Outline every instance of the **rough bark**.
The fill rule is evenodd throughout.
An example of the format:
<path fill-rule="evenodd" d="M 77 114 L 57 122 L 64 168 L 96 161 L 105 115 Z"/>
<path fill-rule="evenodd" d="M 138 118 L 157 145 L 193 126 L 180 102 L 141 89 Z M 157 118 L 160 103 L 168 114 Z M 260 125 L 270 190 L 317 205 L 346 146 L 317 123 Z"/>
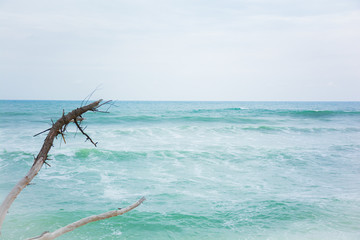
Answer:
<path fill-rule="evenodd" d="M 6 215 L 9 209 L 16 198 L 20 193 L 32 180 L 36 176 L 40 170 L 42 166 L 47 161 L 48 153 L 53 145 L 54 138 L 59 134 L 63 135 L 67 125 L 72 121 L 74 121 L 83 114 L 88 111 L 96 111 L 100 105 L 101 99 L 90 104 L 76 109 L 66 115 L 65 114 L 55 122 L 49 130 L 49 132 L 39 153 L 35 159 L 33 164 L 26 176 L 21 179 L 13 188 L 7 196 L 0 207 L 0 235 L 1 233 L 1 228 L 4 221 Z"/>

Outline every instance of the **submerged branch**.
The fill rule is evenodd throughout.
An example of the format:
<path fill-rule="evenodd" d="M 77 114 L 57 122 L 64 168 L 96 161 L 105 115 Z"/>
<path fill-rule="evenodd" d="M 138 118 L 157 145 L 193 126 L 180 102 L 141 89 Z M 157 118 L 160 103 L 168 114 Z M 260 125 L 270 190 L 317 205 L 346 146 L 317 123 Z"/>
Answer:
<path fill-rule="evenodd" d="M 40 235 L 40 236 L 28 239 L 26 240 L 51 240 L 56 238 L 66 233 L 74 230 L 77 228 L 87 224 L 91 222 L 93 222 L 113 217 L 118 216 L 130 211 L 139 206 L 142 202 L 146 200 L 144 196 L 141 199 L 129 206 L 125 208 L 120 209 L 107 212 L 97 215 L 90 216 L 77 221 L 58 229 L 53 232 L 45 232 Z"/>

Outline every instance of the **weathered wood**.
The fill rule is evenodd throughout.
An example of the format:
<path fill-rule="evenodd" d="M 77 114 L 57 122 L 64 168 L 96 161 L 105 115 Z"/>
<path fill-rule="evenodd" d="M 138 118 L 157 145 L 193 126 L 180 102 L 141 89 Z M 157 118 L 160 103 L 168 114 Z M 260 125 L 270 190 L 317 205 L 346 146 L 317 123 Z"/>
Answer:
<path fill-rule="evenodd" d="M 84 113 L 88 111 L 95 111 L 100 105 L 102 99 L 99 100 L 85 106 L 76 109 L 58 119 L 53 125 L 50 130 L 39 153 L 35 159 L 33 164 L 26 176 L 21 179 L 13 188 L 7 196 L 3 202 L 0 207 L 0 235 L 1 233 L 1 228 L 7 213 L 13 202 L 20 193 L 32 180 L 36 176 L 47 159 L 48 153 L 53 145 L 54 138 L 59 134 L 62 133 L 62 129 L 65 129 L 67 125 L 73 120 L 74 121 Z"/>
<path fill-rule="evenodd" d="M 60 228 L 53 232 L 45 232 L 40 235 L 40 236 L 28 239 L 26 240 L 51 240 L 56 238 L 66 233 L 74 230 L 77 228 L 87 224 L 91 222 L 93 222 L 113 217 L 118 216 L 130 211 L 135 208 L 139 206 L 145 199 L 143 196 L 141 199 L 129 206 L 125 208 L 120 209 L 107 212 L 97 215 L 90 216 L 77 221 L 61 228 Z"/>

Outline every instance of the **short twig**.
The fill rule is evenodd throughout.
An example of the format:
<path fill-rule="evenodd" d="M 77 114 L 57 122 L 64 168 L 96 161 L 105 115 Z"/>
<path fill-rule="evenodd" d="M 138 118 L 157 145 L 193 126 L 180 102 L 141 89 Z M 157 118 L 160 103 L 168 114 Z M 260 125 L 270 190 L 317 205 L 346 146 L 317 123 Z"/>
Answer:
<path fill-rule="evenodd" d="M 41 132 L 34 135 L 32 136 L 35 137 L 41 134 L 51 130 L 51 128 L 49 128 Z"/>
<path fill-rule="evenodd" d="M 95 109 L 99 108 L 104 105 L 109 103 L 113 101 L 111 100 L 109 100 L 105 102 L 96 107 Z"/>

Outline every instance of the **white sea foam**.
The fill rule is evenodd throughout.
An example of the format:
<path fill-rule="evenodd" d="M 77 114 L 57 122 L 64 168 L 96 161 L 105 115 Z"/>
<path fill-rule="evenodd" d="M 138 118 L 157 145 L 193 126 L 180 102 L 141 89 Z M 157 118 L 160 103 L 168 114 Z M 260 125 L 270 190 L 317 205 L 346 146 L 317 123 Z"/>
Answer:
<path fill-rule="evenodd" d="M 30 226 L 29 230 L 43 227 L 47 223 L 62 225 L 86 215 L 109 210 L 119 203 L 132 203 L 144 194 L 148 198 L 139 208 L 119 218 L 107 220 L 101 227 L 78 232 L 74 239 L 87 239 L 98 238 L 98 231 L 104 231 L 104 238 L 144 239 L 150 235 L 155 239 L 181 239 L 185 236 L 190 239 L 356 239 L 360 237 L 357 224 L 360 218 L 359 189 L 359 153 L 360 131 L 352 126 L 358 124 L 360 115 L 356 113 L 348 114 L 322 112 L 336 107 L 322 102 L 312 108 L 322 111 L 312 112 L 306 103 L 123 103 L 122 107 L 108 115 L 89 115 L 87 132 L 99 144 L 96 149 L 79 134 L 74 138 L 74 128 L 69 128 L 66 145 L 60 139 L 56 140 L 50 154 L 52 168 L 44 167 L 35 179 L 35 185 L 30 185 L 16 200 L 16 206 L 8 217 L 6 239 L 20 239 L 22 235 L 14 230 Z M 16 181 L 15 176 L 22 176 L 32 164 L 32 154 L 37 154 L 45 136 L 32 138 L 32 129 L 47 129 L 33 121 L 25 121 L 18 134 L 13 134 L 13 128 L 0 125 L 0 176 L 1 196 L 9 188 L 8 184 Z M 346 103 L 342 103 L 335 108 L 347 108 Z"/>

